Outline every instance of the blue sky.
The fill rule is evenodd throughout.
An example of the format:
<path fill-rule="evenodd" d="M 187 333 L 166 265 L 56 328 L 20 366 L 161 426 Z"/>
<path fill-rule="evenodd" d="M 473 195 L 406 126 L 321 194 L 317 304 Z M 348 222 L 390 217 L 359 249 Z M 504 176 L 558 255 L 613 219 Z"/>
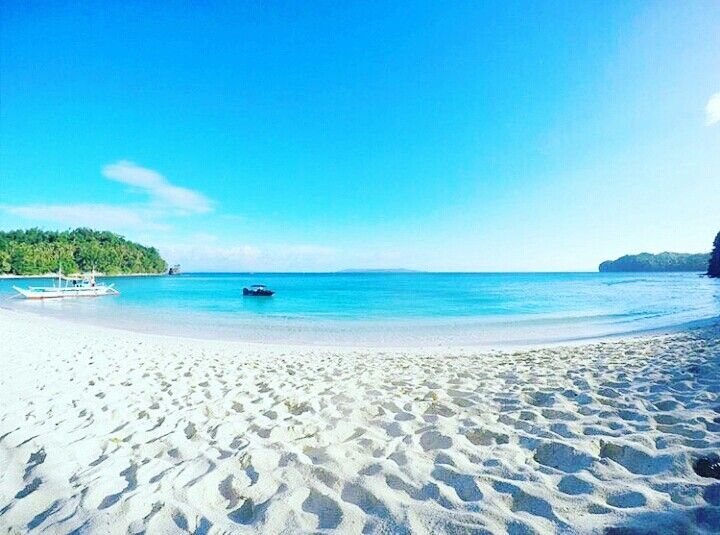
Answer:
<path fill-rule="evenodd" d="M 112 230 L 160 248 L 166 259 L 192 270 L 331 270 L 352 267 L 385 267 L 469 271 L 594 270 L 601 260 L 639 251 L 705 251 L 720 225 L 720 2 L 253 2 L 200 4 L 7 2 L 0 12 L 0 229 L 35 226 L 51 229 L 85 226 Z"/>

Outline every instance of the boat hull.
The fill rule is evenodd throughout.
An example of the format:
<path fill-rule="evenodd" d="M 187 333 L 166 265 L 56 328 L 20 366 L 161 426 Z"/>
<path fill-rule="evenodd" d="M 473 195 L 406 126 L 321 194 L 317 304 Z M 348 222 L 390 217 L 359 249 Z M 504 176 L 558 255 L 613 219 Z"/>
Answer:
<path fill-rule="evenodd" d="M 260 290 L 244 288 L 243 291 L 243 296 L 269 297 L 276 293 L 272 290 L 264 289 Z"/>
<path fill-rule="evenodd" d="M 53 299 L 75 297 L 95 297 L 111 295 L 119 295 L 118 291 L 111 287 L 103 286 L 99 287 L 71 288 L 31 288 L 25 289 L 17 287 L 13 287 L 16 292 L 21 296 L 27 299 Z"/>

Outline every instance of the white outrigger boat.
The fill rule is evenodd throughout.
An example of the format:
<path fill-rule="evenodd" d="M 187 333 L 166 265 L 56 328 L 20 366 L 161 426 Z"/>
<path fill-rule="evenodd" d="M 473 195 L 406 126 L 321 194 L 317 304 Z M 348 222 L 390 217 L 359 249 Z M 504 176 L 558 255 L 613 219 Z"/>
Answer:
<path fill-rule="evenodd" d="M 21 296 L 28 299 L 40 299 L 74 297 L 93 297 L 109 295 L 119 295 L 119 291 L 115 289 L 113 284 L 108 285 L 95 283 L 95 272 L 78 276 L 65 276 L 60 269 L 57 275 L 57 284 L 47 287 L 29 287 L 25 289 L 13 286 L 14 290 Z"/>

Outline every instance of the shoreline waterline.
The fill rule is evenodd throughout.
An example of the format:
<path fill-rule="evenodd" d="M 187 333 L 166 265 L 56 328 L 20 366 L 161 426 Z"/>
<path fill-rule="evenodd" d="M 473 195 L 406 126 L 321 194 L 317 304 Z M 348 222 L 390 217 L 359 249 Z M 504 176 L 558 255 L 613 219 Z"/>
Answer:
<path fill-rule="evenodd" d="M 693 274 L 410 274 L 188 274 L 175 277 L 112 278 L 121 295 L 116 297 L 29 301 L 13 297 L 10 282 L 0 280 L 0 306 L 14 310 L 131 331 L 193 338 L 307 346 L 374 347 L 462 347 L 512 349 L 594 341 L 631 335 L 677 330 L 686 325 L 720 316 L 720 286 L 709 279 L 700 279 Z M 241 288 L 261 281 L 278 292 L 271 298 L 242 297 Z"/>
<path fill-rule="evenodd" d="M 688 321 L 672 325 L 622 332 L 594 335 L 565 336 L 555 339 L 534 339 L 472 343 L 462 342 L 454 343 L 444 338 L 429 344 L 426 339 L 414 337 L 401 338 L 394 332 L 385 343 L 376 339 L 363 343 L 355 336 L 346 340 L 320 336 L 312 339 L 295 337 L 285 338 L 278 336 L 218 336 L 217 331 L 205 333 L 183 329 L 165 329 L 135 321 L 130 322 L 94 320 L 84 317 L 67 317 L 35 311 L 18 310 L 4 305 L 0 301 L 0 314 L 8 314 L 8 319 L 21 318 L 53 322 L 66 328 L 85 327 L 91 331 L 95 329 L 107 330 L 114 333 L 145 336 L 201 342 L 212 342 L 270 348 L 286 348 L 348 351 L 359 350 L 384 351 L 487 351 L 494 352 L 525 351 L 580 346 L 621 341 L 630 341 L 658 336 L 667 336 L 679 333 L 716 327 L 720 326 L 720 315 Z"/>

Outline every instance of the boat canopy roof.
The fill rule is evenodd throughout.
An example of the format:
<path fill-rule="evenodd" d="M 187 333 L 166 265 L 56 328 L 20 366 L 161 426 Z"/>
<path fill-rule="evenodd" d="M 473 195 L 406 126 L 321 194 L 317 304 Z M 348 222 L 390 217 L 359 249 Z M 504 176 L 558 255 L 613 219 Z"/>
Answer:
<path fill-rule="evenodd" d="M 267 287 L 263 284 L 256 284 L 249 287 L 254 288 L 262 288 Z"/>
<path fill-rule="evenodd" d="M 93 274 L 70 275 L 66 275 L 62 274 L 58 276 L 63 280 L 72 281 L 79 281 L 88 280 L 95 277 L 94 276 Z"/>

